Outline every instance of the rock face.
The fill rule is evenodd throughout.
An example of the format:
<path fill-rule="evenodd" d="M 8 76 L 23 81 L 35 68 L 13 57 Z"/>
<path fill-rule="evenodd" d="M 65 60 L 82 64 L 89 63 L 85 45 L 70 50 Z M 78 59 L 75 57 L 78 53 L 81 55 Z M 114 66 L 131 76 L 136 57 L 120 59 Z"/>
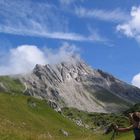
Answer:
<path fill-rule="evenodd" d="M 140 89 L 130 85 L 117 79 L 111 75 L 100 70 L 95 70 L 93 69 L 81 60 L 77 58 L 72 57 L 69 61 L 60 63 L 55 65 L 50 65 L 48 64 L 44 66 L 37 64 L 34 69 L 32 73 L 19 77 L 26 87 L 25 94 L 37 97 L 38 98 L 45 99 L 53 101 L 58 104 L 60 108 L 65 106 L 70 107 L 78 108 L 78 109 L 90 112 L 114 112 L 119 111 L 125 109 L 130 105 L 135 103 L 140 102 Z"/>

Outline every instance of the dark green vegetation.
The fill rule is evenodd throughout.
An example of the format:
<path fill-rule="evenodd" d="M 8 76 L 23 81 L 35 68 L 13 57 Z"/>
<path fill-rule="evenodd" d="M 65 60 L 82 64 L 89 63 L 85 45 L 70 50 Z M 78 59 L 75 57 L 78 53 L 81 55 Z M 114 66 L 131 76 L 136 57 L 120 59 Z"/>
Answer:
<path fill-rule="evenodd" d="M 90 113 L 82 111 L 76 110 L 78 109 L 70 108 L 63 108 L 62 110 L 64 115 L 73 120 L 81 120 L 83 125 L 85 124 L 89 125 L 87 127 L 92 130 L 97 129 L 97 128 L 102 130 L 103 129 L 104 129 L 110 125 L 110 124 L 114 123 L 120 126 L 120 127 L 124 127 L 129 125 L 129 121 L 127 117 L 126 117 L 122 114 L 117 114 L 111 113 L 113 114 L 99 113 Z"/>
<path fill-rule="evenodd" d="M 124 112 L 125 116 L 126 115 L 129 113 L 136 112 L 140 112 L 140 103 L 138 104 L 136 104 L 129 109 Z"/>
<path fill-rule="evenodd" d="M 64 115 L 66 116 L 75 122 L 79 122 L 78 121 L 81 120 L 80 122 L 82 122 L 81 125 L 83 128 L 84 126 L 88 127 L 89 130 L 93 131 L 93 135 L 94 134 L 96 133 L 95 138 L 95 140 L 107 140 L 111 139 L 111 137 L 113 132 L 112 128 L 110 131 L 110 125 L 112 124 L 116 124 L 120 127 L 125 127 L 129 126 L 129 120 L 123 113 L 121 114 L 117 114 L 111 113 L 113 114 L 99 113 L 90 113 L 78 110 L 74 108 L 63 108 L 62 110 Z M 116 140 L 133 140 L 133 136 L 132 132 L 127 132 L 129 133 L 118 133 L 115 137 Z M 105 132 L 107 132 L 109 130 L 109 132 L 106 136 Z"/>
<path fill-rule="evenodd" d="M 89 113 L 81 111 L 74 109 L 64 108 L 63 113 L 66 117 L 56 112 L 49 107 L 46 101 L 36 99 L 32 97 L 22 95 L 23 91 L 25 87 L 21 84 L 19 80 L 8 77 L 0 77 L 0 140 L 57 140 L 61 140 L 65 139 L 72 140 L 109 140 L 111 137 L 111 133 L 107 135 L 103 135 L 103 131 L 110 123 L 115 122 L 121 126 L 125 126 L 129 124 L 128 123 L 127 118 L 120 114 L 117 115 L 113 114 L 93 113 Z M 130 132 L 126 134 L 119 134 L 115 140 L 131 140 L 133 136 Z M 77 126 L 72 120 L 68 119 L 68 117 L 75 120 L 77 119 L 81 119 L 83 123 L 90 127 L 87 128 Z M 70 135 L 66 137 L 60 130 L 65 130 Z"/>

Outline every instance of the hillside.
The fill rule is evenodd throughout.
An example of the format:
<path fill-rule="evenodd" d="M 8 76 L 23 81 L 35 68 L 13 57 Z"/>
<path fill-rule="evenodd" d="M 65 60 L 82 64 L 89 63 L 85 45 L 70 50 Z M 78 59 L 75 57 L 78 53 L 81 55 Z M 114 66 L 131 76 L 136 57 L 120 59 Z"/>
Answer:
<path fill-rule="evenodd" d="M 73 121 L 68 118 L 66 114 L 70 111 L 69 110 L 65 110 L 66 112 L 63 111 L 63 113 L 66 117 L 56 112 L 48 106 L 47 102 L 45 100 L 41 100 L 33 98 L 34 97 L 26 96 L 22 95 L 24 88 L 24 87 L 20 82 L 20 81 L 7 76 L 2 76 L 4 77 L 0 77 L 0 82 L 2 87 L 0 91 L 0 121 L 1 119 L 0 128 L 0 138 L 3 140 L 57 140 L 61 140 L 65 139 L 72 140 L 78 140 L 76 139 L 83 140 L 107 140 L 111 137 L 111 133 L 108 135 L 103 135 L 102 131 L 99 131 L 95 133 L 92 129 L 85 129 L 84 127 L 80 127 L 76 125 Z M 86 115 L 91 117 L 96 116 L 102 116 L 102 114 L 94 114 L 94 113 L 89 115 L 89 113 L 80 111 L 81 115 L 81 116 L 85 117 Z M 123 140 L 127 137 L 131 138 L 131 133 L 128 134 L 116 136 L 118 140 Z M 77 110 L 73 111 L 70 109 L 76 117 L 76 112 L 80 112 Z M 68 132 L 68 136 L 65 136 L 63 132 L 61 131 L 65 131 Z M 7 90 L 8 91 L 3 91 L 4 86 Z M 127 125 L 127 122 L 124 124 Z M 106 118 L 104 117 L 104 119 L 108 119 Z"/>
<path fill-rule="evenodd" d="M 0 77 L 0 82 L 3 83 L 3 87 L 4 89 L 4 85 L 8 90 L 5 92 L 1 90 L 3 90 L 1 87 L 0 96 L 0 118 L 1 122 L 0 127 L 0 137 L 1 139 L 14 140 L 29 140 L 27 139 L 33 140 L 60 139 L 65 138 L 65 137 L 61 131 L 62 130 L 66 131 L 69 135 L 68 139 L 74 139 L 81 136 L 83 139 L 87 137 L 90 133 L 85 134 L 88 131 L 77 126 L 72 122 L 53 110 L 49 107 L 46 101 L 36 99 L 32 97 L 28 96 L 24 96 L 19 92 L 22 92 L 23 88 L 22 84 L 17 80 L 12 80 L 12 78 L 8 77 Z"/>
<path fill-rule="evenodd" d="M 81 127 L 76 126 L 73 122 L 63 117 L 63 116 L 49 108 L 45 102 L 37 100 L 36 99 L 24 96 L 18 96 L 0 93 L 0 118 L 1 122 L 0 129 L 0 138 L 6 140 L 63 140 L 67 139 L 70 140 L 75 140 L 79 139 L 80 140 L 102 140 L 104 139 L 109 140 L 107 139 L 111 137 L 111 133 L 110 135 L 102 135 L 102 133 L 98 133 L 98 135 L 93 132 L 92 132 Z M 28 99 L 32 99 L 30 100 L 36 104 L 35 108 L 28 103 Z M 68 137 L 64 136 L 64 134 L 59 130 L 64 130 L 69 133 Z"/>

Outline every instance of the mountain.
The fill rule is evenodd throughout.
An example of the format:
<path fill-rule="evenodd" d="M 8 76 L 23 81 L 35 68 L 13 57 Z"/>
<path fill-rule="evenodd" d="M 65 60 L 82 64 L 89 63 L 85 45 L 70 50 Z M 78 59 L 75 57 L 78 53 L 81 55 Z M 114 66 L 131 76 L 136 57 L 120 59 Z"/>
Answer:
<path fill-rule="evenodd" d="M 114 112 L 123 110 L 127 109 L 131 105 L 140 102 L 140 89 L 128 84 L 101 70 L 96 70 L 87 65 L 84 61 L 76 57 L 72 56 L 70 59 L 65 61 L 58 64 L 49 65 L 49 64 L 43 66 L 37 64 L 31 73 L 24 75 L 18 76 L 21 81 L 26 86 L 24 93 L 25 94 L 33 96 L 37 98 L 45 99 L 56 104 L 59 108 L 66 107 L 71 107 L 90 112 Z"/>
<path fill-rule="evenodd" d="M 66 139 L 73 140 L 89 140 L 93 139 L 98 140 L 107 140 L 111 138 L 111 131 L 109 134 L 103 135 L 103 130 L 105 130 L 110 126 L 108 126 L 112 121 L 117 123 L 118 126 L 128 126 L 128 119 L 122 114 L 117 114 L 111 113 L 107 114 L 103 113 L 91 113 L 83 111 L 73 108 L 68 108 L 66 107 L 61 110 L 61 114 L 55 111 L 47 104 L 46 100 L 35 99 L 34 97 L 22 95 L 25 91 L 25 86 L 14 76 L 0 76 L 0 118 L 1 122 L 0 129 L 0 138 L 8 140 L 29 140 L 27 139 L 34 140 L 49 140 L 53 139 L 58 140 Z M 120 135 L 115 138 L 121 140 L 131 139 L 134 137 L 130 132 L 125 135 Z"/>

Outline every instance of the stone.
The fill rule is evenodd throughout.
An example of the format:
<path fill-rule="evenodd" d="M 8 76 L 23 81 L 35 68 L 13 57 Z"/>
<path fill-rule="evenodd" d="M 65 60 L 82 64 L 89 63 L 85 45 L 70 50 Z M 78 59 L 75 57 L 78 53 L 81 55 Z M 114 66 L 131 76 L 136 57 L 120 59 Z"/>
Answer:
<path fill-rule="evenodd" d="M 58 130 L 60 131 L 60 133 L 67 137 L 69 136 L 69 133 L 63 129 Z"/>

